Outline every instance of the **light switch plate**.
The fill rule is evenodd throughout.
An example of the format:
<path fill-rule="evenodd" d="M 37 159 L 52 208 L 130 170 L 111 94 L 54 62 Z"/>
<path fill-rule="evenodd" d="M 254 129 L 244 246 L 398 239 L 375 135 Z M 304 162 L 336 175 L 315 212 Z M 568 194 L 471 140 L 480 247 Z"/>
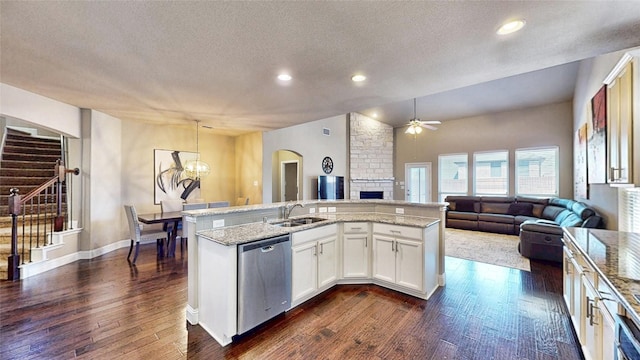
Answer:
<path fill-rule="evenodd" d="M 335 213 L 336 211 L 336 207 L 328 207 L 328 212 L 331 213 Z"/>
<path fill-rule="evenodd" d="M 319 213 L 325 213 L 327 212 L 327 208 L 325 207 L 319 207 Z"/>
<path fill-rule="evenodd" d="M 310 208 L 309 211 L 310 214 L 314 214 L 316 211 L 316 209 L 314 208 Z"/>
<path fill-rule="evenodd" d="M 404 208 L 396 208 L 395 211 L 396 214 L 404 214 Z"/>

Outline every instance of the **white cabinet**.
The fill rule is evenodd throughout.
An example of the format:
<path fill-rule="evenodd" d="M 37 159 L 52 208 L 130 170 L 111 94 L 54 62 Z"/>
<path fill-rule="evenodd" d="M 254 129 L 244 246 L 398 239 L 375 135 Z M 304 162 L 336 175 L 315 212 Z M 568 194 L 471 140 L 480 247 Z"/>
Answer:
<path fill-rule="evenodd" d="M 599 310 L 599 298 L 598 294 L 591 284 L 584 278 L 582 282 L 584 296 L 585 314 L 583 318 L 584 326 L 583 340 L 582 341 L 584 354 L 586 359 L 602 359 L 602 323 L 601 314 Z"/>
<path fill-rule="evenodd" d="M 318 241 L 317 245 L 318 273 L 318 288 L 322 289 L 323 288 L 336 282 L 338 275 L 337 268 L 338 270 L 337 241 L 337 235 L 332 236 Z"/>
<path fill-rule="evenodd" d="M 611 314 L 617 311 L 618 303 L 610 289 L 603 284 L 596 271 L 587 263 L 585 258 L 571 242 L 565 239 L 564 255 L 563 294 L 575 330 L 582 348 L 585 358 L 591 360 L 607 360 L 614 359 L 615 347 L 615 326 L 614 319 Z"/>
<path fill-rule="evenodd" d="M 343 244 L 343 278 L 370 278 L 369 262 L 371 246 L 369 228 L 369 224 L 365 222 L 358 222 L 354 223 L 344 223 L 342 240 Z"/>
<path fill-rule="evenodd" d="M 316 242 L 311 241 L 297 246 L 292 246 L 292 304 L 296 300 L 314 294 L 317 289 L 317 266 L 317 253 Z"/>
<path fill-rule="evenodd" d="M 634 63 L 631 56 L 625 55 L 605 81 L 607 85 L 607 141 L 608 149 L 607 153 L 609 170 L 607 179 L 610 184 L 626 184 L 633 183 L 633 163 L 632 159 L 633 149 L 633 117 L 634 108 L 633 95 Z"/>
<path fill-rule="evenodd" d="M 373 278 L 381 280 L 398 285 L 402 287 L 422 292 L 424 289 L 424 257 L 422 233 L 422 229 L 416 228 L 382 224 L 373 224 Z"/>
<path fill-rule="evenodd" d="M 308 230 L 292 233 L 292 306 L 296 306 L 314 296 L 318 293 L 328 288 L 336 282 L 338 277 L 337 225 L 333 224 Z"/>

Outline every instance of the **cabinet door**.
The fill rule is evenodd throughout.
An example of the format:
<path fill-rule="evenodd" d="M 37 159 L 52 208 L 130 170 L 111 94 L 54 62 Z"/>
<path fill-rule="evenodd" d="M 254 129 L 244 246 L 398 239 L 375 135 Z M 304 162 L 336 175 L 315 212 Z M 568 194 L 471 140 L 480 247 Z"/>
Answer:
<path fill-rule="evenodd" d="M 563 249 L 563 271 L 564 269 L 563 278 L 563 296 L 570 315 L 573 317 L 575 309 L 574 310 L 573 293 L 573 278 L 575 270 L 571 262 L 572 255 L 570 250 L 566 246 Z"/>
<path fill-rule="evenodd" d="M 632 179 L 633 171 L 632 166 L 633 138 L 632 140 L 633 124 L 633 62 L 629 62 L 620 72 L 612 82 L 607 87 L 607 108 L 608 164 L 609 166 L 608 177 L 608 183 L 633 183 Z"/>
<path fill-rule="evenodd" d="M 602 322 L 601 313 L 599 307 L 599 300 L 598 295 L 589 282 L 582 276 L 582 284 L 585 300 L 585 315 L 583 318 L 584 324 L 583 343 L 583 350 L 586 359 L 594 359 L 592 360 L 602 359 Z"/>
<path fill-rule="evenodd" d="M 395 272 L 396 268 L 395 263 L 395 258 L 396 254 L 395 249 L 395 239 L 387 236 L 373 235 L 373 276 L 374 278 L 390 282 L 395 283 L 396 279 Z"/>
<path fill-rule="evenodd" d="M 577 264 L 574 257 L 570 260 L 572 276 L 572 287 L 573 313 L 571 317 L 577 337 L 581 343 L 583 341 L 584 325 L 584 319 L 586 314 L 585 309 L 585 299 L 584 290 L 582 284 L 582 267 Z"/>
<path fill-rule="evenodd" d="M 602 360 L 615 359 L 615 353 L 617 349 L 615 343 L 615 324 L 614 320 L 612 316 L 604 305 L 603 303 L 600 308 L 602 323 L 602 337 L 601 341 L 602 347 Z"/>
<path fill-rule="evenodd" d="M 317 247 L 318 255 L 318 289 L 337 281 L 338 266 L 337 265 L 337 237 L 335 236 L 318 241 Z"/>
<path fill-rule="evenodd" d="M 345 234 L 343 237 L 343 278 L 365 278 L 369 277 L 369 249 L 370 247 L 368 234 Z"/>
<path fill-rule="evenodd" d="M 412 241 L 401 239 L 396 239 L 396 283 L 399 285 L 416 290 L 421 291 L 423 290 L 423 276 L 424 272 L 423 265 L 423 244 L 420 242 Z"/>
<path fill-rule="evenodd" d="M 317 288 L 316 282 L 317 280 L 317 255 L 316 242 L 308 242 L 292 248 L 292 304 L 296 304 L 296 301 L 306 296 L 315 292 Z"/>

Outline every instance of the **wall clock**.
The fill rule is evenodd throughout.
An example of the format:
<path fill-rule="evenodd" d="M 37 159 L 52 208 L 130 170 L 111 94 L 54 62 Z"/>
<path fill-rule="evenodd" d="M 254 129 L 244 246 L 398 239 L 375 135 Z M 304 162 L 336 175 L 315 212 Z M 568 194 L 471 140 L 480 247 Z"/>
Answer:
<path fill-rule="evenodd" d="M 333 162 L 331 158 L 327 156 L 322 161 L 322 167 L 323 171 L 327 174 L 329 174 L 332 172 L 333 168 Z"/>

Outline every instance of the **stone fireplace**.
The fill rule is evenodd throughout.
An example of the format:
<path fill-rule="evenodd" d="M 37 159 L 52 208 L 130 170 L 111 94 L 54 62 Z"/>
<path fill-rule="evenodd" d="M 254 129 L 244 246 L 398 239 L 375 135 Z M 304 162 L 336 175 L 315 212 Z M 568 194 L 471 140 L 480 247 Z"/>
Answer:
<path fill-rule="evenodd" d="M 384 199 L 393 199 L 394 178 L 393 173 L 393 127 L 379 122 L 364 115 L 356 113 L 350 113 L 350 182 L 350 199 L 360 199 L 360 191 L 382 191 Z"/>

